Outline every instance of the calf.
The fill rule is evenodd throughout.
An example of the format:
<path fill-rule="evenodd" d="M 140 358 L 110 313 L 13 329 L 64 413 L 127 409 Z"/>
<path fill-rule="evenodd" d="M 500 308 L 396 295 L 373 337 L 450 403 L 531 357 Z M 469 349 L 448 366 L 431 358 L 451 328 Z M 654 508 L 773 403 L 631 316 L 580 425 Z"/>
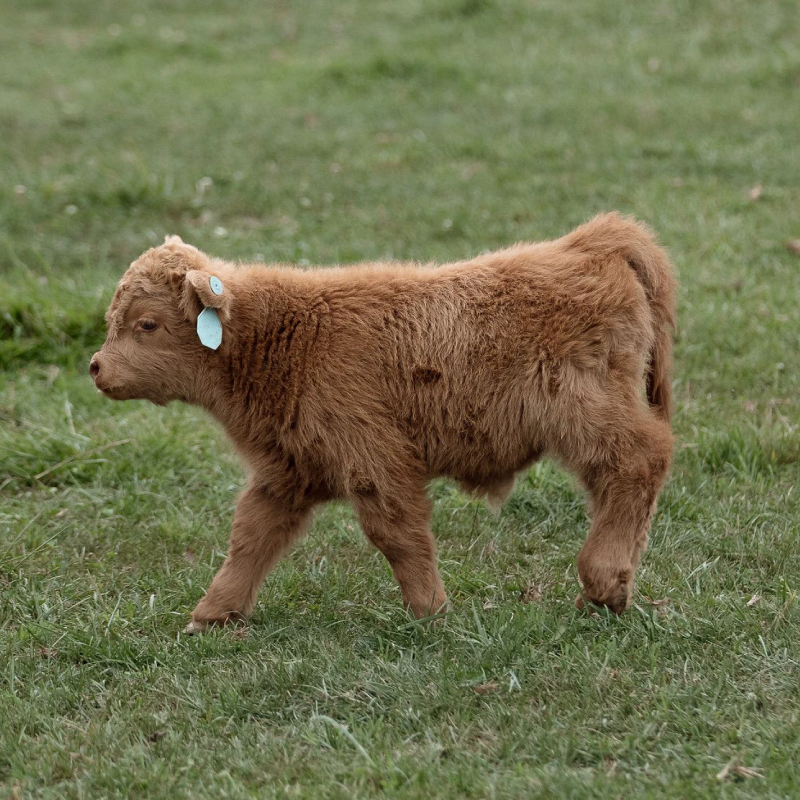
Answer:
<path fill-rule="evenodd" d="M 621 613 L 631 602 L 634 575 L 672 455 L 670 374 L 675 283 L 669 261 L 645 226 L 612 212 L 597 217 L 557 241 L 523 244 L 453 264 L 377 263 L 313 270 L 281 266 L 235 265 L 208 256 L 174 236 L 142 255 L 123 275 L 107 314 L 108 338 L 89 366 L 97 388 L 111 399 L 146 399 L 161 406 L 175 399 L 203 407 L 222 424 L 246 463 L 250 478 L 236 508 L 227 558 L 192 614 L 191 631 L 249 617 L 265 575 L 306 528 L 314 505 L 338 498 L 353 502 L 365 535 L 388 558 L 407 606 L 418 618 L 438 612 L 447 602 L 437 567 L 426 486 L 435 476 L 451 476 L 466 489 L 500 505 L 510 493 L 516 475 L 543 456 L 552 456 L 577 475 L 590 494 L 592 527 L 577 559 L 583 598 Z"/>

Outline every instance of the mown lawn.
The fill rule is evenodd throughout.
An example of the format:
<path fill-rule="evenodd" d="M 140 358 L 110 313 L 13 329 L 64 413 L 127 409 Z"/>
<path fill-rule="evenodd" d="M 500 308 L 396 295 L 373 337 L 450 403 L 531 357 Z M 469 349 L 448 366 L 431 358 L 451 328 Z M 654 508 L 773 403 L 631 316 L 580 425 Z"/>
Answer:
<path fill-rule="evenodd" d="M 276 2 L 205 0 L 124 4 L 83 0 L 3 0 L 0 33 L 0 797 L 308 797 L 797 797 L 800 776 L 800 432 L 800 257 L 785 245 L 800 236 L 800 20 L 795 0 L 628 3 L 491 0 Z M 513 241 L 557 236 L 596 212 L 615 207 L 652 223 L 673 255 L 681 281 L 676 373 L 678 447 L 672 477 L 661 503 L 633 608 L 621 618 L 575 612 L 575 557 L 588 523 L 573 479 L 548 462 L 530 470 L 498 517 L 445 482 L 432 486 L 441 567 L 454 609 L 441 625 L 418 625 L 405 616 L 387 564 L 364 542 L 349 507 L 333 506 L 318 515 L 312 532 L 267 582 L 250 627 L 186 639 L 179 632 L 222 558 L 241 472 L 219 429 L 193 409 L 110 403 L 96 394 L 86 373 L 87 358 L 104 339 L 103 312 L 121 271 L 143 250 L 172 232 L 218 256 L 315 263 L 381 258 L 455 259 Z"/>

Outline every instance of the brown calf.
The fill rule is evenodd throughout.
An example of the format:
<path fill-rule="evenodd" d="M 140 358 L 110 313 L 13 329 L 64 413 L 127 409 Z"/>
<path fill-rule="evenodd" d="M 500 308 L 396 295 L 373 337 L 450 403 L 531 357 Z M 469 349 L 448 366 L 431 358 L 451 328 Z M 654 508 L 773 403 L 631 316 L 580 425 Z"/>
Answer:
<path fill-rule="evenodd" d="M 646 227 L 614 213 L 599 216 L 557 241 L 518 245 L 467 261 L 440 266 L 380 263 L 307 271 L 289 267 L 233 264 L 210 257 L 175 237 L 144 253 L 124 274 L 107 314 L 108 338 L 89 366 L 97 387 L 112 399 L 146 399 L 161 405 L 176 399 L 204 407 L 221 422 L 247 464 L 250 480 L 237 505 L 227 558 L 192 614 L 191 631 L 249 616 L 263 578 L 305 529 L 314 505 L 336 498 L 352 500 L 367 538 L 389 559 L 405 603 L 417 617 L 443 609 L 447 596 L 437 570 L 426 485 L 435 475 L 455 478 L 466 489 L 499 504 L 509 495 L 515 476 L 543 455 L 555 457 L 580 478 L 591 496 L 592 527 L 577 561 L 586 599 L 621 613 L 631 602 L 634 575 L 672 454 L 670 378 L 675 285 L 669 261 Z"/>

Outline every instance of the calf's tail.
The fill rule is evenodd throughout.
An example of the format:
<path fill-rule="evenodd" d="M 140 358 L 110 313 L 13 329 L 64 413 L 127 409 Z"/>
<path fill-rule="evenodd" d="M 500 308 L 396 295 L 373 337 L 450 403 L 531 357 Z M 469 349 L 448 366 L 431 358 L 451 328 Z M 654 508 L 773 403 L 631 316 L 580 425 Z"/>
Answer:
<path fill-rule="evenodd" d="M 646 225 L 616 212 L 598 215 L 563 238 L 564 244 L 569 248 L 608 257 L 620 255 L 628 264 L 641 284 L 651 309 L 654 331 L 653 345 L 650 353 L 646 378 L 646 394 L 651 407 L 668 422 L 672 413 L 672 389 L 671 384 L 673 337 L 675 325 L 675 280 L 673 268 L 665 251 L 657 244 L 654 234 Z"/>

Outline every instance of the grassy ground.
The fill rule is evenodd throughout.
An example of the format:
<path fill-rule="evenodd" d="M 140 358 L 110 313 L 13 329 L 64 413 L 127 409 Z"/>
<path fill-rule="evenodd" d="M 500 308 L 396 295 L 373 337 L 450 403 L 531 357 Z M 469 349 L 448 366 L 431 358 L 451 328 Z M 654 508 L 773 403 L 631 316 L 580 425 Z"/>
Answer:
<path fill-rule="evenodd" d="M 6 0 L 0 32 L 0 796 L 529 797 L 795 796 L 800 775 L 800 559 L 798 555 L 800 420 L 800 261 L 785 242 L 800 235 L 800 20 L 794 0 L 628 3 L 491 0 L 272 3 L 222 1 L 115 3 Z M 620 619 L 576 613 L 574 559 L 587 526 L 581 494 L 568 476 L 547 462 L 527 474 L 498 518 L 445 482 L 432 487 L 442 572 L 455 606 L 447 621 L 433 628 L 410 623 L 383 558 L 366 545 L 347 506 L 330 507 L 318 516 L 313 531 L 268 581 L 250 628 L 187 639 L 178 633 L 222 558 L 241 473 L 220 431 L 191 408 L 107 403 L 90 386 L 85 362 L 104 337 L 102 314 L 121 271 L 144 249 L 171 231 L 217 255 L 319 263 L 382 257 L 453 259 L 520 239 L 556 236 L 601 209 L 633 212 L 656 227 L 681 271 L 676 377 L 678 449 L 632 609 Z"/>

